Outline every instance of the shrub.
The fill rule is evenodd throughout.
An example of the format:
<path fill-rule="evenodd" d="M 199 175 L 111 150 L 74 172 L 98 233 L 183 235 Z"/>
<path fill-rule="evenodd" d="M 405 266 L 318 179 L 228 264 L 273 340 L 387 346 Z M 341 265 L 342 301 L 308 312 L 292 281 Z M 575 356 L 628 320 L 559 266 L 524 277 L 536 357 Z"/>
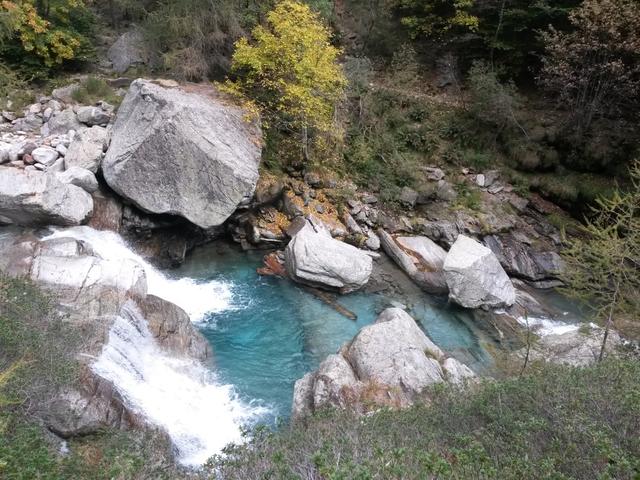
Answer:
<path fill-rule="evenodd" d="M 236 43 L 232 66 L 236 79 L 225 82 L 225 90 L 249 99 L 259 110 L 267 127 L 278 131 L 291 141 L 290 146 L 298 148 L 304 161 L 311 160 L 313 150 L 318 151 L 317 160 L 332 153 L 332 146 L 341 141 L 340 130 L 335 121 L 336 104 L 342 99 L 347 82 L 337 61 L 340 51 L 330 43 L 331 32 L 322 22 L 320 17 L 306 5 L 294 0 L 281 0 L 267 15 L 267 26 L 257 26 L 252 32 L 253 42 L 243 38 Z"/>
<path fill-rule="evenodd" d="M 74 100 L 79 103 L 91 105 L 95 104 L 99 101 L 105 101 L 115 106 L 119 105 L 122 100 L 108 84 L 104 79 L 97 77 L 90 76 L 81 82 L 80 86 L 77 90 L 73 91 L 71 95 Z"/>
<path fill-rule="evenodd" d="M 636 433 L 640 427 L 640 362 L 633 360 L 608 360 L 594 367 L 584 368 L 539 365 L 521 378 L 483 383 L 477 387 L 461 390 L 452 386 L 438 386 L 432 390 L 430 403 L 399 411 L 382 411 L 364 418 L 355 418 L 346 413 L 327 411 L 274 433 L 260 429 L 247 445 L 228 447 L 226 457 L 215 457 L 209 465 L 218 473 L 214 478 L 233 479 L 248 478 L 292 479 L 296 478 L 325 479 L 465 479 L 469 478 L 515 480 L 614 478 L 618 480 L 635 479 L 640 473 L 640 439 Z"/>
<path fill-rule="evenodd" d="M 47 77 L 52 70 L 72 61 L 86 61 L 93 57 L 93 48 L 89 39 L 93 29 L 93 16 L 82 0 L 60 0 L 55 2 L 45 1 L 34 2 L 27 0 L 5 0 L 0 3 L 0 15 L 4 33 L 0 32 L 5 38 L 5 42 L 0 42 L 0 56 L 8 63 L 24 72 L 27 76 L 41 79 Z"/>

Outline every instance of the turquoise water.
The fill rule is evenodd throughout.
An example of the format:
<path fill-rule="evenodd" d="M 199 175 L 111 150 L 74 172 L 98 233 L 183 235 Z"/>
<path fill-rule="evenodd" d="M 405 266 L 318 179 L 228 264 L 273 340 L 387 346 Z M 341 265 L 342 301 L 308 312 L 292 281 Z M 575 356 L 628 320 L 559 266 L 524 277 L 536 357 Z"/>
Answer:
<path fill-rule="evenodd" d="M 213 244 L 196 250 L 178 270 L 172 272 L 172 276 L 185 277 L 206 281 L 216 280 L 228 284 L 233 294 L 228 308 L 221 312 L 207 315 L 199 327 L 213 347 L 215 370 L 223 382 L 233 384 L 242 399 L 269 407 L 272 413 L 268 421 L 289 418 L 294 382 L 308 372 L 315 369 L 326 356 L 335 352 L 364 326 L 373 322 L 380 311 L 389 306 L 394 299 L 378 294 L 356 293 L 339 297 L 339 303 L 357 315 L 357 321 L 348 319 L 304 289 L 287 280 L 257 275 L 256 270 L 262 264 L 262 253 L 244 253 L 227 244 Z M 477 370 L 486 367 L 490 358 L 482 347 L 466 313 L 461 310 L 449 309 L 423 293 L 411 299 L 411 312 L 434 342 L 445 350 Z"/>

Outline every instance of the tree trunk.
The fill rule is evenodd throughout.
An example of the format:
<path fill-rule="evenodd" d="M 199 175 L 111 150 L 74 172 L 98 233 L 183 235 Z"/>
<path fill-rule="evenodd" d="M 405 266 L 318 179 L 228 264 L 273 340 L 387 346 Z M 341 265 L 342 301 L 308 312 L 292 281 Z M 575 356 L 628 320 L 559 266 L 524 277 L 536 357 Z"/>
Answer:
<path fill-rule="evenodd" d="M 619 290 L 619 286 L 616 282 L 616 289 L 615 289 L 606 324 L 605 325 L 605 330 L 598 359 L 598 363 L 602 361 L 605 353 L 606 345 L 611 327 L 613 323 L 613 314 L 614 310 L 617 300 Z"/>

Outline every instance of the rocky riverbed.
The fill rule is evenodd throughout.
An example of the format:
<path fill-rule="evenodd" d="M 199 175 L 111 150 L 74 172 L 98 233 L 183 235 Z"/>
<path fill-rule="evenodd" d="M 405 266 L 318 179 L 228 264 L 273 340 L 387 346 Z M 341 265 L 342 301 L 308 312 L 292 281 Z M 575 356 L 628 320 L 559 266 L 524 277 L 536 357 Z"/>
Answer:
<path fill-rule="evenodd" d="M 80 106 L 70 98 L 70 88 L 59 89 L 20 112 L 3 112 L 0 134 L 0 269 L 8 275 L 25 276 L 55 294 L 68 321 L 89 333 L 77 356 L 86 371 L 83 383 L 45 400 L 43 420 L 51 431 L 63 438 L 90 433 L 106 426 L 124 428 L 160 427 L 175 443 L 180 461 L 193 466 L 240 437 L 239 424 L 256 413 L 208 373 L 213 351 L 193 323 L 203 313 L 215 312 L 215 305 L 198 303 L 223 299 L 226 291 L 211 283 L 189 285 L 201 296 L 187 295 L 150 264 L 178 266 L 192 248 L 225 236 L 246 249 L 267 253 L 261 274 L 278 276 L 322 292 L 320 296 L 340 312 L 342 295 L 352 292 L 384 293 L 396 305 L 379 313 L 379 317 L 297 382 L 292 407 L 297 418 L 328 405 L 361 411 L 382 406 L 404 406 L 418 400 L 429 385 L 445 381 L 460 384 L 475 380 L 479 374 L 435 344 L 409 314 L 411 299 L 421 295 L 464 308 L 488 340 L 522 358 L 523 334 L 529 329 L 540 334 L 531 357 L 579 365 L 593 361 L 602 331 L 548 323 L 556 315 L 538 292 L 559 285 L 561 237 L 549 216 L 563 212 L 536 195 L 524 199 L 497 172 L 424 166 L 424 188 L 420 192 L 405 188 L 396 205 L 383 205 L 375 193 L 360 190 L 348 180 L 310 171 L 278 176 L 260 169 L 262 141 L 260 126 L 228 98 L 208 86 L 139 79 L 132 82 L 117 112 L 106 102 Z M 173 421 L 184 403 L 196 411 L 213 397 L 218 408 L 204 417 L 221 424 L 211 425 L 190 415 L 184 422 Z M 166 392 L 160 372 L 168 373 L 182 386 L 178 397 Z M 459 197 L 471 188 L 481 199 L 476 210 L 464 206 Z M 167 395 L 173 403 L 158 408 L 152 396 Z M 222 433 L 212 438 L 204 429 L 219 428 Z M 82 226 L 76 229 L 51 231 L 51 227 Z M 611 348 L 623 341 L 614 333 Z"/>

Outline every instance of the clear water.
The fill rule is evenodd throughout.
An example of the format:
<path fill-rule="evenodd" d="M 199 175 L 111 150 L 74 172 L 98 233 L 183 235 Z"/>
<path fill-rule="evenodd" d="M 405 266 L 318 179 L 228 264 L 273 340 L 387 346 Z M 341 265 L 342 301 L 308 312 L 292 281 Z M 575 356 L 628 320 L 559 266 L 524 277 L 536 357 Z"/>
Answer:
<path fill-rule="evenodd" d="M 215 369 L 222 382 L 232 384 L 243 400 L 269 407 L 270 414 L 263 420 L 269 423 L 289 416 L 294 382 L 308 372 L 315 369 L 326 356 L 335 352 L 364 326 L 373 322 L 380 311 L 389 306 L 394 299 L 375 294 L 356 293 L 339 297 L 339 303 L 357 315 L 357 321 L 348 319 L 304 289 L 287 280 L 257 275 L 256 270 L 261 264 L 262 253 L 244 253 L 229 245 L 215 244 L 194 251 L 183 266 L 168 274 L 175 277 L 187 277 L 198 282 L 219 282 L 229 286 L 231 297 L 227 309 L 207 314 L 198 324 L 202 332 L 213 345 Z M 439 306 L 428 296 L 421 294 L 411 300 L 411 312 L 431 338 L 442 348 L 476 369 L 482 369 L 490 360 L 480 343 L 465 312 Z"/>

